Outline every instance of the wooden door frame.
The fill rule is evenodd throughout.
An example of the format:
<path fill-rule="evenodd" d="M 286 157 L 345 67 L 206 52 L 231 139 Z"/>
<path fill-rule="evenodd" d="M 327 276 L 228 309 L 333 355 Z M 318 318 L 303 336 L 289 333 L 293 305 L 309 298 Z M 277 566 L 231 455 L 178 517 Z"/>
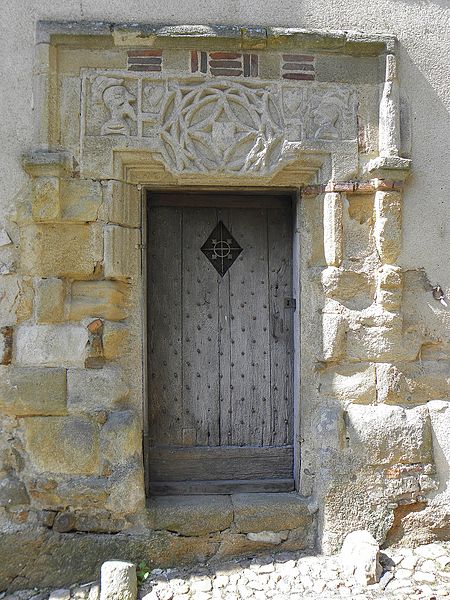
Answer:
<path fill-rule="evenodd" d="M 151 192 L 180 194 L 184 193 L 199 194 L 208 193 L 245 195 L 272 196 L 290 196 L 292 213 L 292 293 L 297 302 L 293 317 L 293 368 L 292 372 L 293 406 L 293 435 L 294 463 L 293 468 L 294 490 L 299 491 L 301 452 L 300 422 L 301 412 L 300 379 L 301 375 L 300 352 L 301 335 L 300 320 L 300 293 L 301 289 L 300 276 L 300 192 L 299 188 L 269 187 L 245 187 L 233 186 L 221 187 L 199 186 L 160 186 L 144 185 L 141 190 L 141 245 L 142 311 L 143 361 L 143 449 L 146 498 L 150 496 L 150 466 L 148 378 L 148 302 L 147 251 L 148 233 L 147 229 L 148 217 L 148 197 Z"/>

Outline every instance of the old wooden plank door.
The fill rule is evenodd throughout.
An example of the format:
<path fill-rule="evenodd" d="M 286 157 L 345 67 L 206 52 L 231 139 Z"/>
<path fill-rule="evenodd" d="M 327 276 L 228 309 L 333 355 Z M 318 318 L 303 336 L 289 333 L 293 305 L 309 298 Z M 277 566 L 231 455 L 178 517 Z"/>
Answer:
<path fill-rule="evenodd" d="M 150 492 L 154 494 L 227 493 L 234 491 L 284 491 L 293 489 L 293 315 L 295 303 L 292 298 L 292 210 L 290 197 L 226 194 L 148 193 L 148 371 Z"/>

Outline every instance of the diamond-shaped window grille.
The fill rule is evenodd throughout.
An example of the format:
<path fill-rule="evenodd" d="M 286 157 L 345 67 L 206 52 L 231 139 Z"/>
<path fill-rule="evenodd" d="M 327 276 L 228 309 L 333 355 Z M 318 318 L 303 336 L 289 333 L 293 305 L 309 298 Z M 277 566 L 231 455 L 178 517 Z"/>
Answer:
<path fill-rule="evenodd" d="M 201 250 L 221 276 L 223 277 L 228 270 L 235 261 L 242 251 L 242 249 L 225 226 L 222 221 L 219 221 L 202 247 Z"/>

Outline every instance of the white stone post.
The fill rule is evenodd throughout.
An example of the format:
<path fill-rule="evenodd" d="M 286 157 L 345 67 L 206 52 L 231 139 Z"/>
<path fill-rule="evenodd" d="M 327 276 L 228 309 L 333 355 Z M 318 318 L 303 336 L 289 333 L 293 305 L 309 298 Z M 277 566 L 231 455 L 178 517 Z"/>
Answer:
<path fill-rule="evenodd" d="M 342 218 L 343 208 L 342 199 L 339 193 L 327 192 L 324 198 L 323 220 L 324 236 L 324 247 L 325 259 L 328 266 L 340 266 L 343 258 L 343 233 Z"/>
<path fill-rule="evenodd" d="M 400 129 L 399 106 L 399 88 L 397 76 L 397 67 L 395 55 L 390 54 L 386 56 L 386 73 L 380 105 L 379 120 L 379 152 L 381 157 L 399 156 L 400 148 Z"/>
<path fill-rule="evenodd" d="M 137 578 L 135 565 L 132 563 L 116 560 L 104 562 L 101 568 L 100 595 L 100 600 L 136 600 L 137 596 Z"/>

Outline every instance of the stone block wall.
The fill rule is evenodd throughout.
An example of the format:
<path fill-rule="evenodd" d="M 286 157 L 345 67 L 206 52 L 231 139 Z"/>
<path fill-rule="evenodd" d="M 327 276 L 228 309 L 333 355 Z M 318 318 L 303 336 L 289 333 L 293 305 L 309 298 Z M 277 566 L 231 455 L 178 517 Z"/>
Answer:
<path fill-rule="evenodd" d="M 387 36 L 266 28 L 261 42 L 260 30 L 217 29 L 205 37 L 195 29 L 161 31 L 152 26 L 142 35 L 132 26 L 40 24 L 36 50 L 36 148 L 24 148 L 23 166 L 30 180 L 18 196 L 0 240 L 2 252 L 0 322 L 0 530 L 12 544 L 20 535 L 23 542 L 16 558 L 5 557 L 0 589 L 17 586 L 22 556 L 31 564 L 29 584 L 39 583 L 39 560 L 32 557 L 36 547 L 43 555 L 65 545 L 64 565 L 75 562 L 79 573 L 92 573 L 99 559 L 111 552 L 129 560 L 144 555 L 162 564 L 255 552 L 274 547 L 287 550 L 317 545 L 325 552 L 336 551 L 349 530 L 369 529 L 382 544 L 404 537 L 411 542 L 448 538 L 450 355 L 447 310 L 424 272 L 400 267 L 405 192 L 411 163 L 402 144 L 395 39 Z M 143 270 L 142 189 L 191 187 L 291 189 L 297 194 L 295 276 L 300 309 L 296 345 L 296 468 L 297 492 L 282 499 L 263 496 L 209 499 L 199 513 L 197 500 L 162 500 L 146 506 L 145 471 L 146 421 L 145 376 L 145 308 Z M 195 115 L 196 104 L 177 96 L 184 110 L 174 110 L 171 103 L 182 82 L 225 102 L 235 97 L 258 116 L 258 127 L 247 124 L 255 146 L 212 168 L 203 156 L 192 160 L 188 146 L 173 154 L 172 121 L 185 127 L 184 114 Z M 116 123 L 103 95 L 111 87 L 119 88 L 129 104 Z M 158 70 L 141 69 L 145 38 L 158 46 Z M 240 57 L 226 74 L 214 53 L 233 50 Z M 304 56 L 304 70 L 292 57 Z"/>

